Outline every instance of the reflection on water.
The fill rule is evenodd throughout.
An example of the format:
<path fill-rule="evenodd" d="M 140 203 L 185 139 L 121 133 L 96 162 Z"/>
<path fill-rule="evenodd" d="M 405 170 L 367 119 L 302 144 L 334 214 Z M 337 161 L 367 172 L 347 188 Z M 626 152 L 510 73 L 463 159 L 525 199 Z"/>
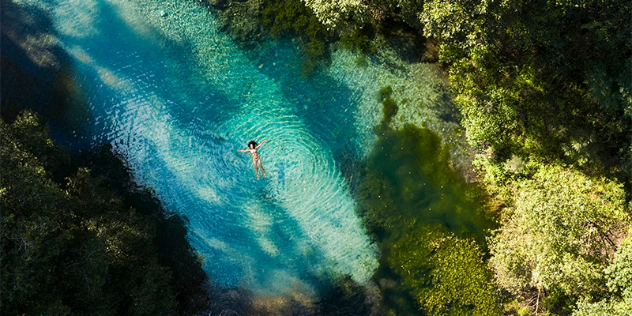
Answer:
<path fill-rule="evenodd" d="M 137 181 L 154 190 L 167 208 L 189 219 L 189 241 L 204 258 L 204 269 L 217 285 L 216 294 L 220 297 L 217 314 L 247 314 L 249 308 L 293 313 L 297 310 L 325 310 L 335 302 L 355 306 L 377 301 L 378 290 L 370 280 L 378 267 L 379 250 L 372 243 L 355 211 L 356 202 L 349 191 L 358 162 L 368 157 L 376 141 L 373 127 L 382 119 L 376 93 L 385 84 L 393 85 L 395 97 L 407 100 L 408 107 L 401 106 L 397 119 L 400 125 L 409 120 L 434 124 L 432 107 L 422 106 L 441 102 L 432 66 L 404 63 L 391 72 L 386 66 L 370 62 L 363 69 L 355 66 L 356 55 L 341 50 L 333 53 L 331 67 L 304 79 L 298 50 L 291 41 L 268 43 L 252 51 L 242 51 L 218 30 L 212 16 L 203 8 L 190 1 L 108 0 L 23 0 L 17 6 L 26 21 L 37 10 L 48 13 L 54 22 L 40 37 L 23 39 L 15 35 L 17 45 L 32 52 L 31 59 L 49 66 L 53 59 L 47 57 L 48 43 L 55 43 L 77 71 L 69 75 L 88 105 L 89 116 L 80 109 L 69 109 L 65 116 L 78 124 L 55 127 L 69 134 L 77 134 L 95 144 L 107 142 L 125 155 Z M 260 141 L 265 138 L 270 142 L 259 151 L 270 178 L 256 181 L 249 156 L 235 152 L 252 139 Z M 364 310 L 350 307 L 349 313 L 366 314 Z M 15 97 L 3 95 L 3 102 Z"/>

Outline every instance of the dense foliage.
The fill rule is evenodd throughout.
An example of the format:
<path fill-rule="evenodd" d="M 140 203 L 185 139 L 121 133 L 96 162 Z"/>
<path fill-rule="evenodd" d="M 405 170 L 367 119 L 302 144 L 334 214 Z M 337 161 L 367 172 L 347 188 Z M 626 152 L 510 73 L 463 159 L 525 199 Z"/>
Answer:
<path fill-rule="evenodd" d="M 632 191 L 632 70 L 632 2 L 621 1 L 425 1 L 419 16 L 425 34 L 440 39 L 440 59 L 446 66 L 469 142 L 480 151 L 477 161 L 488 189 L 506 203 L 501 230 L 491 238 L 492 264 L 500 287 L 515 294 L 520 304 L 557 313 L 569 313 L 577 299 L 581 299 L 583 312 L 601 305 L 591 305 L 603 295 L 608 296 L 605 285 L 612 256 L 629 225 L 629 201 Z M 621 296 L 615 295 L 599 303 L 621 304 Z"/>
<path fill-rule="evenodd" d="M 96 175 L 87 168 L 72 166 L 70 155 L 51 141 L 47 129 L 40 125 L 38 117 L 31 112 L 25 112 L 11 124 L 0 120 L 0 208 L 2 212 L 0 258 L 3 314 L 20 315 L 167 315 L 188 314 L 205 308 L 208 304 L 205 291 L 202 287 L 206 277 L 185 238 L 182 222 L 170 220 L 155 199 L 146 191 L 133 185 L 128 172 L 117 158 L 108 150 L 92 155 L 118 163 L 105 166 L 110 174 Z M 165 236 L 183 248 L 175 249 L 159 248 Z M 145 215 L 132 208 L 133 200 L 143 201 Z M 112 175 L 118 172 L 120 177 L 116 180 Z M 156 231 L 170 235 L 157 236 Z"/>
<path fill-rule="evenodd" d="M 578 305 L 577 309 L 573 315 L 589 316 L 590 315 L 605 315 L 620 316 L 632 314 L 632 232 L 628 232 L 628 236 L 621 244 L 609 266 L 604 271 L 606 277 L 608 290 L 605 294 L 602 300 L 592 303 L 589 298 L 584 298 Z"/>
<path fill-rule="evenodd" d="M 567 295 L 580 295 L 595 294 L 604 289 L 603 278 L 603 269 L 616 249 L 616 241 L 625 231 L 630 222 L 629 217 L 623 210 L 623 192 L 621 185 L 603 178 L 590 178 L 579 172 L 557 167 L 543 166 L 532 179 L 522 181 L 515 190 L 517 195 L 514 207 L 508 210 L 508 217 L 496 236 L 492 240 L 490 248 L 492 255 L 490 262 L 495 271 L 500 285 L 516 293 L 531 288 L 558 289 Z"/>
<path fill-rule="evenodd" d="M 622 163 L 630 158 L 630 148 L 632 121 L 632 23 L 629 18 L 632 13 L 632 4 L 628 1 L 539 1 L 517 2 L 455 1 L 450 7 L 439 1 L 429 1 L 424 4 L 424 13 L 420 15 L 427 34 L 441 39 L 440 59 L 450 66 L 450 77 L 471 145 L 479 147 L 493 157 L 492 163 L 505 161 L 514 154 L 526 160 L 545 162 L 560 160 L 583 168 L 586 172 L 613 174 L 630 179 L 629 165 Z"/>

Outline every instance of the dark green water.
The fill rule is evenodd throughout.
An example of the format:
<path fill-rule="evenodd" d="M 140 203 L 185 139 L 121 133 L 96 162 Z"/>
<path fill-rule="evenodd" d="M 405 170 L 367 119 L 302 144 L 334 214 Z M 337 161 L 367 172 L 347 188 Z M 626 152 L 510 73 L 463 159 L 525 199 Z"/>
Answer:
<path fill-rule="evenodd" d="M 420 307 L 419 298 L 412 294 L 421 291 L 433 292 L 432 269 L 439 269 L 433 261 L 446 259 L 432 256 L 441 249 L 430 249 L 427 245 L 452 237 L 459 239 L 469 248 L 478 248 L 477 244 L 484 249 L 487 230 L 494 228 L 494 222 L 491 218 L 486 196 L 482 188 L 474 184 L 466 183 L 459 172 L 450 166 L 449 148 L 442 144 L 439 136 L 427 128 L 407 125 L 396 131 L 388 126 L 398 110 L 397 104 L 390 96 L 392 91 L 389 87 L 381 89 L 384 119 L 374 128 L 378 138 L 369 157 L 360 164 L 358 170 L 360 183 L 355 191 L 358 201 L 357 210 L 381 250 L 380 267 L 372 279 L 381 286 L 386 306 L 400 313 L 415 314 Z M 483 252 L 475 251 L 466 253 L 453 262 L 464 264 L 463 273 L 466 278 L 472 273 L 480 276 L 482 285 L 473 285 L 484 288 L 488 300 L 494 302 L 495 298 L 491 289 L 491 276 L 480 260 Z M 457 285 L 462 291 L 445 300 L 457 305 L 459 301 L 467 301 L 467 286 Z M 419 271 L 411 277 L 409 268 L 402 275 L 403 267 L 412 262 L 416 263 L 413 267 Z M 459 283 L 456 278 L 447 278 L 440 281 Z M 453 266 L 454 271 L 461 271 L 458 266 Z M 467 261 L 477 262 L 468 267 Z M 458 251 L 458 247 L 448 251 Z"/>

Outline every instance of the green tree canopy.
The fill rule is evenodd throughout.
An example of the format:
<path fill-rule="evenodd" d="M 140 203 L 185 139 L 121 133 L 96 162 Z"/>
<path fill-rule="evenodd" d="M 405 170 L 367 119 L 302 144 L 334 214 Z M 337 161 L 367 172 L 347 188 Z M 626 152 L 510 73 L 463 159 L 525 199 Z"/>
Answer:
<path fill-rule="evenodd" d="M 608 291 L 605 298 L 597 302 L 592 302 L 587 298 L 581 301 L 573 315 L 578 316 L 605 315 L 619 316 L 632 315 L 632 229 L 627 233 L 627 237 L 620 245 L 610 265 L 605 269 L 605 273 L 607 280 Z"/>
<path fill-rule="evenodd" d="M 589 294 L 603 289 L 603 268 L 615 250 L 615 237 L 626 229 L 630 222 L 629 217 L 624 210 L 625 197 L 622 187 L 619 183 L 602 178 L 590 177 L 571 169 L 565 169 L 555 166 L 543 166 L 532 179 L 523 181 L 516 190 L 517 194 L 515 202 L 502 226 L 490 240 L 491 264 L 499 283 L 502 287 L 515 293 L 533 287 L 544 289 L 558 288 L 568 295 Z"/>
<path fill-rule="evenodd" d="M 2 285 L 1 306 L 4 315 L 173 315 L 178 311 L 171 269 L 158 263 L 158 252 L 154 244 L 157 219 L 139 213 L 125 204 L 121 196 L 106 188 L 101 177 L 93 177 L 89 169 L 77 168 L 59 181 L 54 181 L 53 173 L 63 174 L 62 169 L 70 170 L 68 155 L 50 140 L 47 129 L 40 125 L 38 117 L 33 112 L 25 112 L 9 125 L 0 119 L 0 207 L 2 218 L 0 229 L 0 280 Z"/>
<path fill-rule="evenodd" d="M 322 24 L 330 28 L 334 28 L 341 25 L 339 24 L 344 20 L 353 16 L 357 19 L 361 19 L 366 16 L 368 9 L 365 2 L 358 0 L 302 0 L 306 5 L 312 9 Z"/>
<path fill-rule="evenodd" d="M 616 173 L 623 168 L 629 177 L 632 171 L 626 163 L 632 153 L 629 149 L 632 126 L 632 25 L 632 2 L 623 0 L 617 1 L 590 0 L 586 1 L 536 1 L 430 0 L 424 2 L 423 11 L 418 13 L 426 35 L 440 39 L 440 60 L 449 66 L 451 84 L 455 93 L 455 101 L 462 111 L 464 126 L 471 144 L 483 148 L 502 161 L 513 154 L 549 159 L 559 159 L 592 169 L 612 168 Z"/>

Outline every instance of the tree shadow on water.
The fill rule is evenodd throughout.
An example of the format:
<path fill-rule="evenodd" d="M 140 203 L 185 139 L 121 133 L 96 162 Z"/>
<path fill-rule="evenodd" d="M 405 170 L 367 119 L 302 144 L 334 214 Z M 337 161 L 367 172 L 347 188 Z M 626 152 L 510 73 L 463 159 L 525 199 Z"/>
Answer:
<path fill-rule="evenodd" d="M 430 130 L 411 125 L 406 125 L 397 131 L 390 128 L 390 122 L 397 112 L 397 104 L 390 97 L 392 89 L 385 88 L 380 91 L 384 108 L 384 119 L 374 130 L 378 138 L 369 157 L 359 164 L 357 175 L 361 180 L 359 185 L 354 191 L 358 204 L 356 209 L 381 252 L 380 265 L 374 279 L 383 291 L 385 305 L 404 314 L 417 314 L 421 308 L 420 302 L 409 293 L 420 293 L 418 289 L 408 288 L 411 282 L 407 285 L 401 284 L 406 275 L 400 274 L 399 258 L 410 256 L 421 250 L 413 247 L 428 247 L 428 245 L 403 246 L 404 241 L 413 234 L 419 234 L 420 231 L 439 236 L 453 236 L 459 240 L 474 240 L 485 253 L 487 231 L 495 227 L 486 195 L 483 189 L 475 184 L 467 183 L 461 176 L 459 172 L 451 167 L 449 148 L 442 145 L 439 136 Z M 430 280 L 416 280 L 421 284 L 430 284 Z M 419 274 L 428 277 L 430 270 Z M 396 251 L 399 257 L 392 257 Z M 425 269 L 423 265 L 414 268 Z M 424 265 L 434 266 L 432 262 Z"/>
<path fill-rule="evenodd" d="M 53 135 L 57 139 L 68 135 L 61 136 L 57 127 L 69 125 L 73 128 L 81 128 L 88 114 L 84 101 L 84 94 L 80 83 L 76 81 L 76 72 L 72 66 L 70 57 L 56 41 L 58 35 L 53 31 L 54 27 L 51 18 L 47 12 L 36 6 L 24 4 L 16 4 L 13 0 L 0 1 L 0 27 L 1 95 L 1 117 L 8 122 L 13 122 L 20 110 L 31 109 L 39 112 L 52 128 Z"/>
<path fill-rule="evenodd" d="M 301 53 L 297 48 L 293 47 L 291 42 L 282 39 L 267 49 L 262 48 L 257 56 L 253 57 L 253 63 L 264 65 L 260 70 L 263 74 L 279 83 L 283 98 L 288 101 L 293 114 L 297 115 L 310 134 L 316 138 L 326 151 L 330 151 L 339 171 L 343 172 L 343 177 L 348 180 L 351 175 L 349 171 L 354 170 L 354 166 L 359 157 L 356 143 L 357 133 L 354 126 L 357 109 L 354 98 L 355 92 L 345 85 L 332 77 L 323 69 L 315 69 L 308 77 L 302 76 L 300 63 Z"/>

